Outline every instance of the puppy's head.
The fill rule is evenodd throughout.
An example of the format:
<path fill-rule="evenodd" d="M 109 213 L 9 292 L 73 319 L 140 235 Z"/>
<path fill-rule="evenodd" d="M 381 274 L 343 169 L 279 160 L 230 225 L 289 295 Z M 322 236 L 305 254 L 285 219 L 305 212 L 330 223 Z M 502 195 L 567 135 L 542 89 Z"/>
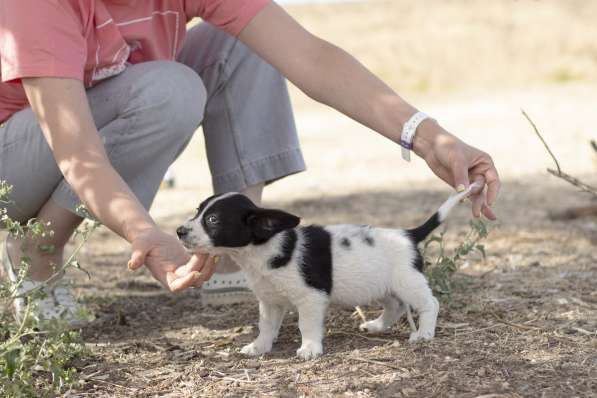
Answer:
<path fill-rule="evenodd" d="M 178 236 L 187 249 L 197 252 L 204 252 L 212 254 L 224 254 L 232 249 L 244 247 L 253 244 L 263 244 L 276 234 L 284 230 L 296 227 L 300 222 L 300 218 L 291 214 L 278 210 L 260 208 L 244 195 L 237 193 L 227 193 L 227 194 L 212 196 L 201 203 L 195 216 L 177 229 Z"/>

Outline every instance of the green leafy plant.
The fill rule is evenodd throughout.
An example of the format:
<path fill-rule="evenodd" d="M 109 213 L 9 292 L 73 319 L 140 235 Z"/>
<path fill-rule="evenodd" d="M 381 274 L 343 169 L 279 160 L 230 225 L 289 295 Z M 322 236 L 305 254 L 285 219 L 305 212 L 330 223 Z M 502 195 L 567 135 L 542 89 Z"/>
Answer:
<path fill-rule="evenodd" d="M 23 255 L 18 268 L 17 281 L 0 280 L 0 397 L 41 396 L 54 396 L 76 386 L 79 380 L 73 362 L 77 359 L 89 354 L 78 332 L 70 329 L 64 320 L 41 320 L 33 316 L 35 301 L 45 295 L 44 288 L 48 284 L 43 284 L 24 293 L 19 293 L 19 288 L 27 277 L 31 262 L 29 257 Z M 36 245 L 36 241 L 53 233 L 49 228 L 50 224 L 45 224 L 35 219 L 31 219 L 25 224 L 18 223 L 8 216 L 7 205 L 11 203 L 9 198 L 12 187 L 4 181 L 0 181 L 0 228 L 6 231 L 9 236 L 16 238 L 23 242 L 22 249 L 25 254 L 34 247 L 40 250 L 53 251 L 53 247 Z M 54 275 L 60 274 L 68 268 L 82 269 L 75 258 L 99 223 L 87 220 L 76 232 L 74 238 L 77 243 L 73 253 L 60 265 L 54 267 Z M 11 313 L 13 301 L 22 297 L 27 304 L 25 313 L 18 322 Z M 89 216 L 85 209 L 81 208 L 78 212 L 83 216 Z"/>
<path fill-rule="evenodd" d="M 441 295 L 450 296 L 452 292 L 452 276 L 458 269 L 462 260 L 466 258 L 472 252 L 479 252 L 485 259 L 486 255 L 485 248 L 480 242 L 488 236 L 488 230 L 485 224 L 480 220 L 474 220 L 470 222 L 470 229 L 461 243 L 454 250 L 448 250 L 445 245 L 444 236 L 444 231 L 438 235 L 433 235 L 425 242 L 422 253 L 425 263 L 425 269 L 430 285 L 435 293 Z M 433 246 L 437 246 L 438 252 L 433 260 L 429 250 Z"/>

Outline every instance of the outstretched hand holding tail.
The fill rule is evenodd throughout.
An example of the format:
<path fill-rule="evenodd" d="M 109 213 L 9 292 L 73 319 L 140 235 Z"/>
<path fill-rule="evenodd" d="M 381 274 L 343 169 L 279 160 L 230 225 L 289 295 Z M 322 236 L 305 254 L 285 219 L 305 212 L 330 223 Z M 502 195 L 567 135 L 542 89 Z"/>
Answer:
<path fill-rule="evenodd" d="M 470 197 L 472 204 L 473 216 L 478 217 L 482 214 L 490 220 L 497 220 L 491 207 L 496 201 L 501 185 L 498 173 L 490 156 L 486 153 L 465 143 L 442 128 L 435 121 L 426 121 L 418 128 L 429 130 L 421 134 L 417 133 L 414 140 L 414 149 L 417 154 L 424 159 L 433 172 L 440 178 L 460 192 L 468 188 L 471 183 L 476 182 L 480 188 L 473 189 Z"/>

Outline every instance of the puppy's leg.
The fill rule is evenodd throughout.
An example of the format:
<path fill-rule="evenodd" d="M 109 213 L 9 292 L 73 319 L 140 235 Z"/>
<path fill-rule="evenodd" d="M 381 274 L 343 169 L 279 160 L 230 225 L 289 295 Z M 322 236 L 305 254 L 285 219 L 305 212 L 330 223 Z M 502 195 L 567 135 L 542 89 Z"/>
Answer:
<path fill-rule="evenodd" d="M 279 332 L 285 315 L 287 311 L 287 309 L 284 305 L 284 307 L 279 307 L 281 312 L 281 314 L 278 318 L 278 322 L 274 325 L 274 342 L 277 341 L 278 335 L 279 337 Z"/>
<path fill-rule="evenodd" d="M 385 331 L 393 326 L 402 316 L 406 311 L 406 306 L 398 299 L 391 295 L 387 295 L 382 301 L 384 309 L 382 314 L 377 319 L 362 323 L 359 327 L 360 330 L 373 333 L 377 333 Z"/>
<path fill-rule="evenodd" d="M 328 299 L 323 297 L 319 294 L 313 294 L 297 306 L 299 317 L 299 327 L 302 338 L 302 342 L 301 346 L 297 351 L 297 356 L 305 360 L 313 359 L 319 356 L 323 353 L 322 342 L 324 330 L 324 319 L 328 304 Z"/>
<path fill-rule="evenodd" d="M 434 297 L 426 279 L 420 272 L 413 269 L 400 275 L 399 287 L 395 293 L 403 302 L 405 305 L 409 305 L 417 311 L 419 315 L 419 326 L 418 330 L 410 334 L 409 342 L 415 342 L 421 340 L 431 340 L 434 336 L 439 308 L 439 304 L 436 298 Z"/>
<path fill-rule="evenodd" d="M 271 351 L 274 340 L 276 339 L 284 316 L 285 311 L 284 307 L 269 303 L 260 300 L 259 305 L 259 334 L 256 340 L 242 348 L 240 353 L 251 356 L 257 356 Z"/>

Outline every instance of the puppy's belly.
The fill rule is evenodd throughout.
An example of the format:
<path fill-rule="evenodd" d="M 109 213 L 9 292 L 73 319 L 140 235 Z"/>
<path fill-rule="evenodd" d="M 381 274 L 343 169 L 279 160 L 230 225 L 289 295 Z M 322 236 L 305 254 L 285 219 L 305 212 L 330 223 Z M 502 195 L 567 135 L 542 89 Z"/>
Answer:
<path fill-rule="evenodd" d="M 335 303 L 353 306 L 370 304 L 392 293 L 392 288 L 395 284 L 395 280 L 394 265 L 376 261 L 375 263 L 347 264 L 335 264 L 333 276 L 333 286 L 332 290 L 331 301 Z"/>
<path fill-rule="evenodd" d="M 276 287 L 271 281 L 264 277 L 255 277 L 251 275 L 247 275 L 249 287 L 250 287 L 260 301 L 281 306 L 287 306 L 291 304 L 287 297 L 279 291 L 279 287 Z"/>
<path fill-rule="evenodd" d="M 372 304 L 388 295 L 392 292 L 384 281 L 379 281 L 371 280 L 365 281 L 361 280 L 358 284 L 354 282 L 347 284 L 336 283 L 336 286 L 332 289 L 331 300 L 332 303 L 344 306 L 352 306 Z"/>

